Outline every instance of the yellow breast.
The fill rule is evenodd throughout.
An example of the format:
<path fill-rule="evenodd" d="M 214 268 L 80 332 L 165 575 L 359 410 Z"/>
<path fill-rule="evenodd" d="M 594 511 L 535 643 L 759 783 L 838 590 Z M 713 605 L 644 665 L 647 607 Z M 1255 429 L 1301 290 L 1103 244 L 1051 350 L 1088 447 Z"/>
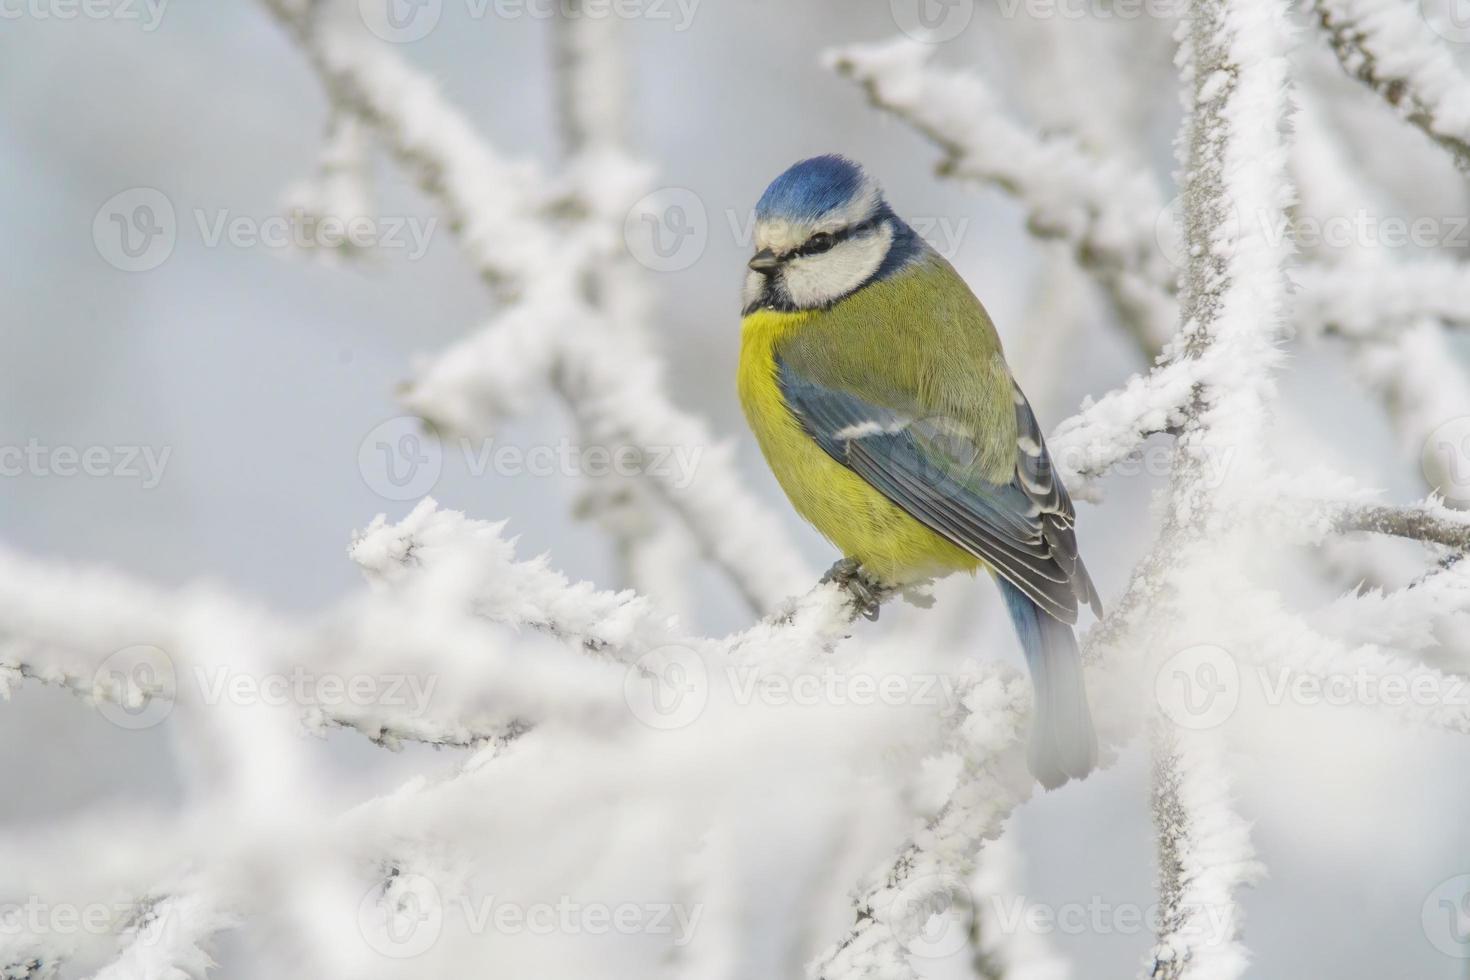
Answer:
<path fill-rule="evenodd" d="M 859 560 L 869 573 L 886 582 L 903 583 L 962 569 L 974 570 L 978 560 L 909 516 L 847 467 L 837 462 L 810 438 L 788 408 L 777 383 L 776 352 L 781 342 L 819 312 L 783 313 L 761 309 L 744 318 L 737 387 L 744 412 L 771 469 L 797 511 L 847 556 Z"/>

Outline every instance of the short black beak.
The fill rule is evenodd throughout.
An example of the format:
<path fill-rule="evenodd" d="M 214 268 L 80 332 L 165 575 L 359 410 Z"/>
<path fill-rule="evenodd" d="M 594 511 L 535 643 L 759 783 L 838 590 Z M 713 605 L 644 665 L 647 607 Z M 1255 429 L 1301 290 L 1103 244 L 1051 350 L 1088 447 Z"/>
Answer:
<path fill-rule="evenodd" d="M 780 260 L 771 249 L 767 248 L 759 251 L 748 261 L 749 268 L 763 274 L 770 274 L 779 266 Z"/>

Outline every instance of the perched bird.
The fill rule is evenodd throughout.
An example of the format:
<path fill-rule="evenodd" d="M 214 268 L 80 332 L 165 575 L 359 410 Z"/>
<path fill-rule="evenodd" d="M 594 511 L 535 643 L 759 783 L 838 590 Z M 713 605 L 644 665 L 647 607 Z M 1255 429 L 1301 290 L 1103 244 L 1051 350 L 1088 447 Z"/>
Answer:
<path fill-rule="evenodd" d="M 1056 475 L 1032 410 L 1008 369 L 994 325 L 958 273 L 889 208 L 876 181 L 853 161 L 828 154 L 796 163 L 768 185 L 755 210 L 755 251 L 745 280 L 738 388 L 744 411 L 771 469 L 797 510 L 846 556 L 830 573 L 860 587 L 893 588 L 957 571 L 989 570 L 999 586 L 1028 661 L 1036 699 L 1028 756 L 1032 773 L 1048 789 L 1091 771 L 1097 751 L 1073 626 L 1081 603 L 1102 614 L 1098 595 L 1077 553 L 1072 503 Z"/>

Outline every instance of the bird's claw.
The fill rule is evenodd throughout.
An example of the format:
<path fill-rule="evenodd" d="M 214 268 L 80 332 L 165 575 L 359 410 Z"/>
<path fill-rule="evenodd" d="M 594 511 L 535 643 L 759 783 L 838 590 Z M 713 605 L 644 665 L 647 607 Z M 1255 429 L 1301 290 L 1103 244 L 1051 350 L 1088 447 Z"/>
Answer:
<path fill-rule="evenodd" d="M 882 603 L 890 590 L 867 575 L 858 561 L 851 558 L 843 558 L 834 564 L 822 577 L 822 582 L 835 582 L 849 593 L 858 612 L 870 621 L 877 621 Z"/>

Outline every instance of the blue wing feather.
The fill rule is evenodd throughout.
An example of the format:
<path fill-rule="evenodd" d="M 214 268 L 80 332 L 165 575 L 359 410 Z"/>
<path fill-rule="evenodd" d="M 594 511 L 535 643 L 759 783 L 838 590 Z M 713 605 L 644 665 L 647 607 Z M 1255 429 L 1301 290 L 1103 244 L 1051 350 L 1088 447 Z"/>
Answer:
<path fill-rule="evenodd" d="M 1051 616 L 1067 624 L 1076 622 L 1079 599 L 1100 614 L 1100 602 L 1077 552 L 1071 503 L 1054 471 L 1034 417 L 1019 390 L 1015 390 L 1019 434 L 1013 478 L 1006 484 L 987 479 L 979 470 L 975 435 L 953 420 L 933 417 L 920 418 L 814 381 L 777 358 L 778 382 L 789 407 L 818 446 L 920 522 L 986 562 Z"/>

